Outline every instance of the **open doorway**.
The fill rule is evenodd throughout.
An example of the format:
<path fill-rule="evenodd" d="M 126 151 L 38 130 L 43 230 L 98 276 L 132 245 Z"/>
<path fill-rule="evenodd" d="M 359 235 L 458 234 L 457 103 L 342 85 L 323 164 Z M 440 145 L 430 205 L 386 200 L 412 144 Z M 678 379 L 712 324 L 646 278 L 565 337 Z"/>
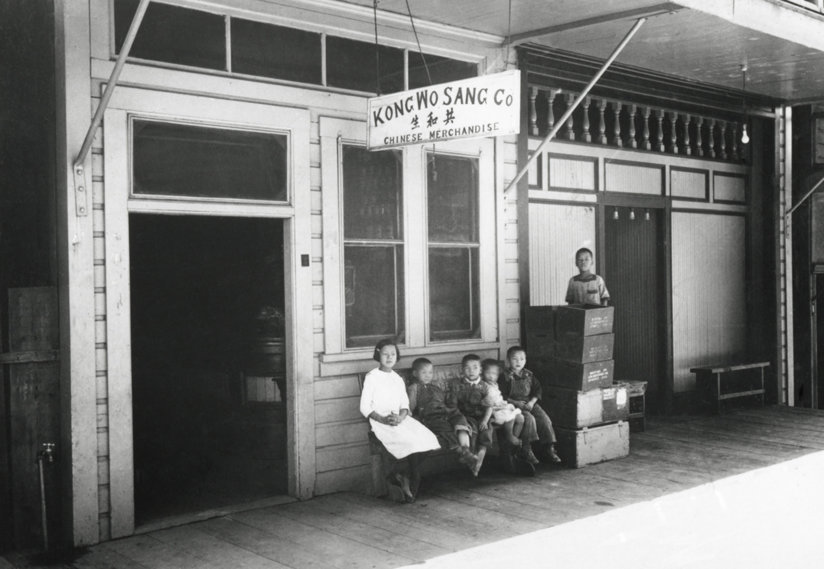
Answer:
<path fill-rule="evenodd" d="M 615 379 L 620 380 L 647 381 L 647 407 L 650 412 L 660 411 L 665 390 L 666 335 L 664 237 L 663 210 L 650 208 L 610 207 L 606 221 L 606 282 L 615 310 L 614 339 Z"/>
<path fill-rule="evenodd" d="M 130 218 L 133 416 L 135 485 L 135 521 L 138 526 L 158 519 L 228 507 L 288 492 L 285 407 L 287 383 L 285 375 L 283 220 L 270 219 L 132 214 Z"/>

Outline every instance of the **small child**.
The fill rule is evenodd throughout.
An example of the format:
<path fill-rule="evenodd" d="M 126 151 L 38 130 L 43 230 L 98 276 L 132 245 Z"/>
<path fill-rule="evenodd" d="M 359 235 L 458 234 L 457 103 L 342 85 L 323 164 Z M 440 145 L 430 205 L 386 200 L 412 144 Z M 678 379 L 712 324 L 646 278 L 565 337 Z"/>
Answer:
<path fill-rule="evenodd" d="M 526 350 L 520 346 L 511 346 L 507 352 L 507 361 L 508 367 L 501 382 L 501 392 L 507 400 L 521 410 L 524 415 L 534 417 L 537 429 L 540 447 L 539 454 L 542 460 L 554 463 L 562 462 L 560 458 L 555 451 L 556 438 L 550 417 L 537 402 L 541 399 L 542 391 L 541 386 L 538 380 L 531 371 L 525 368 L 526 360 Z"/>
<path fill-rule="evenodd" d="M 498 386 L 498 377 L 501 370 L 499 362 L 493 359 L 486 359 L 481 362 L 482 376 L 483 381 L 488 384 L 488 392 L 482 403 L 487 407 L 480 426 L 489 425 L 490 418 L 494 424 L 501 426 L 509 442 L 514 446 L 520 446 L 522 441 L 518 438 L 523 428 L 523 413 L 512 404 L 505 401 Z"/>
<path fill-rule="evenodd" d="M 483 424 L 482 420 L 486 412 L 486 407 L 482 402 L 489 392 L 488 384 L 481 380 L 481 358 L 475 354 L 468 354 L 462 358 L 462 377 L 454 379 L 449 384 L 447 396 L 447 403 L 448 407 L 457 409 L 465 418 L 471 430 L 471 434 L 477 434 L 476 449 L 477 462 L 473 470 L 475 476 L 479 472 L 489 446 L 492 444 L 494 431 L 489 424 Z"/>
<path fill-rule="evenodd" d="M 413 380 L 407 388 L 410 405 L 410 409 L 415 417 L 428 428 L 435 433 L 443 447 L 449 449 L 457 454 L 460 462 L 467 465 L 473 475 L 477 476 L 476 466 L 479 458 L 470 451 L 470 427 L 463 415 L 456 409 L 449 409 L 446 405 L 446 390 L 441 382 L 433 380 L 434 374 L 434 369 L 430 360 L 426 358 L 417 358 L 412 365 L 412 372 Z"/>
<path fill-rule="evenodd" d="M 579 274 L 570 279 L 565 300 L 568 304 L 608 305 L 611 299 L 603 278 L 593 273 L 593 252 L 587 248 L 581 248 L 576 252 L 575 259 Z"/>

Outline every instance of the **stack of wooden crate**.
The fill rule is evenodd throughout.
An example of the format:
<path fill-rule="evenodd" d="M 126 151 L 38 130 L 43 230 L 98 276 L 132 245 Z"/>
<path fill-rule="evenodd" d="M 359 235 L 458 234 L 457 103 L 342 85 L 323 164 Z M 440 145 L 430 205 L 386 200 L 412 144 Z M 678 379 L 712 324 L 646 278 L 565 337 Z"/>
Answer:
<path fill-rule="evenodd" d="M 626 421 L 630 412 L 626 385 L 613 385 L 612 378 L 614 369 L 613 350 L 614 342 L 613 325 L 614 309 L 610 307 L 572 305 L 553 307 L 532 307 L 527 310 L 526 329 L 527 348 L 529 355 L 528 365 L 543 382 L 543 404 L 550 415 L 556 428 L 558 453 L 569 466 L 578 467 L 625 456 L 629 454 L 629 428 Z"/>

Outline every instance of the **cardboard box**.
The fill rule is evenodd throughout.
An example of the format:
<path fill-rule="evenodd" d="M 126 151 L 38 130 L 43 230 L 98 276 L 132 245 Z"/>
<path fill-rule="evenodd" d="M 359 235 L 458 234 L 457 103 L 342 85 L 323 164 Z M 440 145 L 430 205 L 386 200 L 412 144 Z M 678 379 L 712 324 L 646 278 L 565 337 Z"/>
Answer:
<path fill-rule="evenodd" d="M 626 388 L 619 386 L 607 387 L 584 392 L 550 386 L 543 391 L 542 405 L 551 417 L 554 425 L 570 429 L 579 429 L 605 423 L 628 419 L 629 413 L 629 406 Z"/>
<path fill-rule="evenodd" d="M 528 359 L 526 366 L 534 372 L 545 387 L 552 386 L 560 387 L 577 391 L 588 391 L 599 388 L 612 386 L 612 380 L 614 369 L 614 360 L 605 360 L 596 362 L 584 363 L 569 362 L 555 358 L 544 358 L 542 359 Z"/>
<path fill-rule="evenodd" d="M 577 363 L 586 363 L 613 359 L 614 333 L 588 336 L 582 336 L 567 334 L 563 336 L 557 335 L 554 350 L 554 357 Z"/>
<path fill-rule="evenodd" d="M 557 338 L 567 334 L 585 336 L 613 333 L 614 307 L 607 307 L 592 305 L 570 305 L 557 307 L 555 318 L 555 328 Z"/>
<path fill-rule="evenodd" d="M 576 430 L 559 427 L 555 429 L 558 440 L 556 447 L 558 453 L 566 465 L 576 468 L 609 460 L 625 457 L 629 455 L 630 438 L 629 427 L 627 423 L 623 421 Z"/>

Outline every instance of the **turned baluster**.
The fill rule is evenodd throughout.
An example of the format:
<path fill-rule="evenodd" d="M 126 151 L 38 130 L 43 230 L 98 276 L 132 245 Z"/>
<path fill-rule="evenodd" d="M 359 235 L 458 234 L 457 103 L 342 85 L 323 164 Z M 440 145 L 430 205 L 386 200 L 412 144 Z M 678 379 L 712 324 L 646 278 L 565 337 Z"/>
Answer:
<path fill-rule="evenodd" d="M 537 136 L 539 133 L 537 122 L 536 97 L 537 98 L 538 91 L 537 87 L 531 87 L 529 94 L 529 121 L 530 133 Z"/>
<path fill-rule="evenodd" d="M 637 148 L 636 131 L 636 127 L 635 123 L 636 117 L 637 105 L 631 103 L 629 113 L 629 139 L 631 148 Z"/>
<path fill-rule="evenodd" d="M 711 159 L 716 157 L 714 146 L 715 146 L 715 119 L 708 119 L 708 154 Z"/>
<path fill-rule="evenodd" d="M 727 159 L 726 148 L 726 133 L 727 125 L 726 121 L 719 121 L 720 139 L 719 157 L 722 159 Z"/>
<path fill-rule="evenodd" d="M 731 135 L 731 145 L 729 157 L 733 160 L 739 159 L 738 146 L 738 128 L 737 122 L 730 123 Z"/>
<path fill-rule="evenodd" d="M 585 98 L 582 104 L 583 110 L 583 136 L 585 142 L 591 142 L 592 138 L 591 136 L 590 129 L 589 109 L 591 101 L 590 97 L 585 97 Z"/>
<path fill-rule="evenodd" d="M 623 143 L 621 135 L 620 116 L 621 111 L 622 107 L 622 103 L 618 101 L 613 101 L 614 125 L 614 137 L 616 146 L 621 147 L 623 146 Z"/>
<path fill-rule="evenodd" d="M 606 101 L 603 99 L 599 99 L 597 104 L 599 113 L 599 126 L 598 124 L 599 136 L 598 141 L 602 144 L 606 144 L 607 140 L 605 132 L 606 132 L 605 118 L 604 114 L 605 114 Z"/>
<path fill-rule="evenodd" d="M 568 140 L 574 141 L 575 139 L 573 116 L 574 113 L 570 115 L 565 126 Z M 567 108 L 568 109 L 570 108 L 573 102 L 574 97 L 574 93 L 566 93 L 565 96 Z"/>
<path fill-rule="evenodd" d="M 643 135 L 642 148 L 650 151 L 651 147 L 651 143 L 649 137 L 650 133 L 649 128 L 649 119 L 651 112 L 651 107 L 645 107 L 643 113 L 643 130 L 642 137 Z"/>
<path fill-rule="evenodd" d="M 663 123 L 664 113 L 662 109 L 656 110 L 657 128 L 657 151 L 664 152 L 665 148 L 663 140 L 664 140 Z"/>
<path fill-rule="evenodd" d="M 703 117 L 699 116 L 697 117 L 696 132 L 696 152 L 699 157 L 704 155 L 703 146 L 702 134 L 703 124 Z"/>
<path fill-rule="evenodd" d="M 679 154 L 679 150 L 677 142 L 677 131 L 676 133 L 677 126 L 678 114 L 674 112 L 669 113 L 670 118 L 671 130 L 670 136 L 671 144 L 671 152 L 675 154 Z"/>
<path fill-rule="evenodd" d="M 554 103 L 556 96 L 560 91 L 556 89 L 551 89 L 549 92 L 547 97 L 548 101 L 547 128 L 547 132 L 551 131 L 554 126 L 555 121 L 554 110 Z"/>

